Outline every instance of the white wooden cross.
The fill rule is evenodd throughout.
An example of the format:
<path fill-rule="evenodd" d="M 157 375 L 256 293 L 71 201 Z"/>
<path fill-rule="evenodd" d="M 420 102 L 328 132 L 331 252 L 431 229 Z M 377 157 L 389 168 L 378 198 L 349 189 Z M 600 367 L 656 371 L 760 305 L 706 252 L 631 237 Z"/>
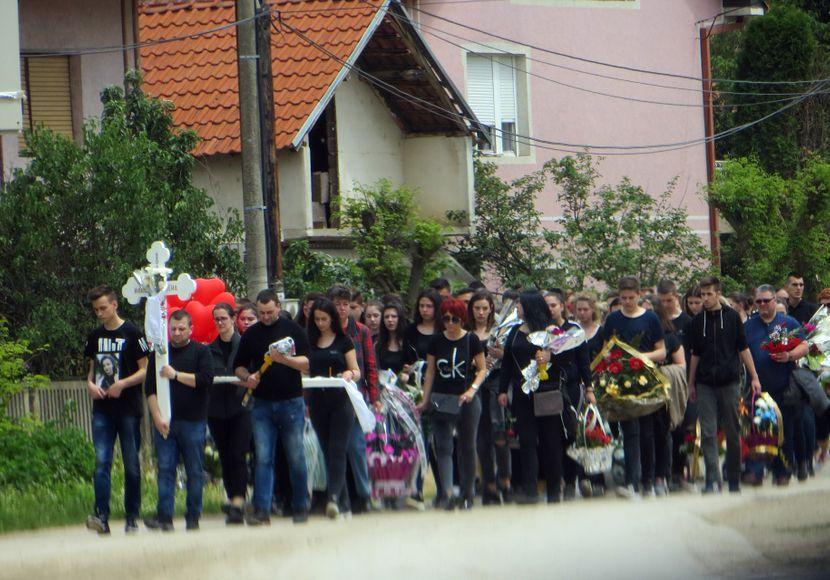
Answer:
<path fill-rule="evenodd" d="M 169 423 L 172 415 L 169 380 L 160 374 L 162 368 L 169 363 L 166 296 L 175 294 L 182 300 L 188 300 L 196 289 L 196 283 L 189 274 L 180 274 L 174 282 L 167 279 L 173 271 L 165 265 L 171 257 L 171 251 L 160 241 L 154 241 L 146 254 L 148 265 L 140 270 L 135 270 L 122 289 L 122 294 L 128 302 L 135 305 L 139 304 L 142 298 L 152 298 L 158 300 L 159 308 L 147 308 L 145 314 L 145 331 L 155 353 L 157 397 L 162 419 Z"/>

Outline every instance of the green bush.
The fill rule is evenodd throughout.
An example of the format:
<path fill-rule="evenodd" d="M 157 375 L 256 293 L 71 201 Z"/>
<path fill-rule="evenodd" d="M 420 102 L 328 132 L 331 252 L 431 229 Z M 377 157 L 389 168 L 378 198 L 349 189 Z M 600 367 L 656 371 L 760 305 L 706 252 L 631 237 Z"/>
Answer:
<path fill-rule="evenodd" d="M 95 459 L 93 447 L 81 430 L 74 427 L 62 427 L 52 422 L 44 423 L 29 420 L 22 422 L 0 422 L 0 488 L 7 487 L 22 489 L 38 485 L 49 486 L 56 483 L 64 483 L 89 480 L 93 471 Z"/>

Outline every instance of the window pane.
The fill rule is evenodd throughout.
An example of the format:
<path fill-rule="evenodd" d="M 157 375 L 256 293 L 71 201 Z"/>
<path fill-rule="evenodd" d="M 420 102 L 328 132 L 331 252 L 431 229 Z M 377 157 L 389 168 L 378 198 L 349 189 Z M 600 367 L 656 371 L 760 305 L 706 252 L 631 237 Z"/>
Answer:
<path fill-rule="evenodd" d="M 517 154 L 517 148 L 516 125 L 514 122 L 503 122 L 501 125 L 501 146 L 502 152 L 512 152 L 513 154 Z"/>

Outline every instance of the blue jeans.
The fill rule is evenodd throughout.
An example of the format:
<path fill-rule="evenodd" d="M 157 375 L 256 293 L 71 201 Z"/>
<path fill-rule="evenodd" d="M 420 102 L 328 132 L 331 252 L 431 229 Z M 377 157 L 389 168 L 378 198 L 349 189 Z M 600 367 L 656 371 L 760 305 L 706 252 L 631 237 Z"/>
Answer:
<path fill-rule="evenodd" d="M 140 511 L 141 489 L 139 450 L 141 437 L 140 432 L 140 416 L 116 416 L 94 411 L 92 418 L 93 443 L 96 457 L 94 476 L 95 508 L 96 514 L 105 519 L 109 518 L 111 491 L 111 472 L 116 435 L 120 441 L 125 474 L 125 489 L 124 502 L 125 512 L 128 517 L 138 517 Z"/>
<path fill-rule="evenodd" d="M 371 490 L 368 472 L 368 466 L 366 450 L 366 439 L 361 427 L 359 421 L 355 420 L 349 436 L 347 451 L 347 455 L 353 476 L 356 490 L 358 496 L 363 499 L 369 499 L 371 495 Z"/>
<path fill-rule="evenodd" d="M 164 439 L 159 432 L 155 430 L 155 441 L 158 460 L 158 495 L 157 514 L 160 521 L 171 521 L 174 513 L 176 482 L 176 472 L 179 456 L 183 457 L 187 481 L 186 519 L 198 519 L 201 514 L 204 479 L 204 454 L 206 435 L 206 421 L 184 421 L 175 419 L 171 421 L 168 437 Z"/>
<path fill-rule="evenodd" d="M 307 469 L 304 452 L 303 436 L 305 416 L 305 405 L 302 396 L 282 401 L 271 401 L 260 399 L 255 399 L 251 416 L 256 454 L 253 502 L 255 509 L 270 513 L 274 484 L 274 457 L 279 438 L 284 438 L 283 446 L 286 453 L 292 490 L 292 506 L 295 513 L 307 511 L 309 504 L 307 476 Z"/>

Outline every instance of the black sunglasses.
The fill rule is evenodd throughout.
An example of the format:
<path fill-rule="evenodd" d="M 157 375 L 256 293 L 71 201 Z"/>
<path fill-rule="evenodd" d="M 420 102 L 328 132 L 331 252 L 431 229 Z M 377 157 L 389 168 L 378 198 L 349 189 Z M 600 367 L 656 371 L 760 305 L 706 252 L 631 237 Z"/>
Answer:
<path fill-rule="evenodd" d="M 763 304 L 767 304 L 773 301 L 775 299 L 771 298 L 760 298 L 755 300 L 755 303 L 760 305 Z"/>
<path fill-rule="evenodd" d="M 442 318 L 443 322 L 448 323 L 457 324 L 461 323 L 461 319 L 459 317 L 450 315 L 444 315 Z"/>

